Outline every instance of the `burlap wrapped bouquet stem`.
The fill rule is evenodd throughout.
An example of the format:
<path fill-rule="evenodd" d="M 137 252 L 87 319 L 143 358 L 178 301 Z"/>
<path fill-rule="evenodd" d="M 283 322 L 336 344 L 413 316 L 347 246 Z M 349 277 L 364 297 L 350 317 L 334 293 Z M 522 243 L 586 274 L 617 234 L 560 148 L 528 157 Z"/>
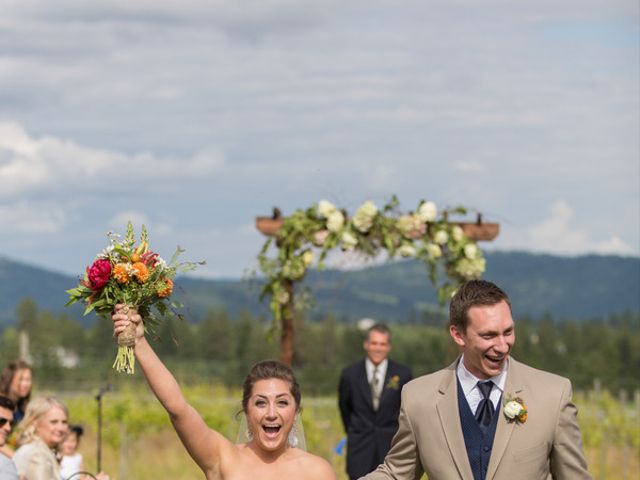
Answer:
<path fill-rule="evenodd" d="M 117 337 L 118 351 L 113 367 L 119 372 L 131 374 L 135 373 L 135 360 L 133 348 L 134 348 L 136 339 L 136 324 L 131 321 L 131 318 L 138 313 L 137 307 L 133 305 L 125 305 L 121 311 L 128 316 L 129 322 L 125 330 L 119 333 Z"/>

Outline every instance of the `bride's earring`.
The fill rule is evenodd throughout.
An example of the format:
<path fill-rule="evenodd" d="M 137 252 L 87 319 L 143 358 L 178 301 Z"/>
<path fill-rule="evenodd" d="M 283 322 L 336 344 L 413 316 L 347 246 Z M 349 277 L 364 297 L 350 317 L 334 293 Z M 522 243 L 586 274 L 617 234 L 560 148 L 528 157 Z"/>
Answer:
<path fill-rule="evenodd" d="M 298 420 L 298 416 L 296 415 L 293 426 L 289 433 L 288 438 L 288 440 L 289 446 L 294 448 L 297 447 L 299 442 L 297 434 L 297 429 L 296 424 Z"/>
<path fill-rule="evenodd" d="M 253 435 L 250 429 L 248 428 L 247 427 L 246 433 L 246 437 L 250 442 L 253 438 Z"/>

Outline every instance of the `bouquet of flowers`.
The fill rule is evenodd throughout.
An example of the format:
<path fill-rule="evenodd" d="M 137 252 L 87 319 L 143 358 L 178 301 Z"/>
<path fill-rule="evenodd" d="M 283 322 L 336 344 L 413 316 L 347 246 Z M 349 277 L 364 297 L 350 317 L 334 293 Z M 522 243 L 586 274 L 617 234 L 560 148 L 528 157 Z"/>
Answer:
<path fill-rule="evenodd" d="M 179 315 L 173 310 L 181 305 L 169 301 L 173 290 L 173 280 L 177 273 L 194 269 L 197 264 L 189 262 L 178 263 L 178 257 L 183 251 L 179 246 L 168 263 L 155 252 L 149 249 L 147 229 L 142 225 L 140 240 L 136 245 L 132 223 L 128 222 L 126 235 L 121 242 L 120 235 L 111 232 L 107 233 L 110 243 L 96 258 L 76 287 L 66 291 L 69 295 L 68 306 L 80 301 L 86 305 L 84 316 L 94 310 L 100 315 L 111 315 L 117 304 L 124 304 L 125 313 L 132 315 L 138 312 L 145 320 L 145 324 L 152 326 L 158 322 L 158 316 Z M 135 365 L 133 350 L 135 339 L 135 325 L 131 322 L 128 328 L 118 336 L 118 352 L 113 367 L 119 372 L 133 374 Z"/>

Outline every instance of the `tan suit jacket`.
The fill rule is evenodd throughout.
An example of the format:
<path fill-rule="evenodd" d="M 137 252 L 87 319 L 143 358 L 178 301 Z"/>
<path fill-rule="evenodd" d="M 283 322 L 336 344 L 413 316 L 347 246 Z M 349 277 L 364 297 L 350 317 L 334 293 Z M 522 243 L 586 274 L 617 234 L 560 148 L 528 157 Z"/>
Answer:
<path fill-rule="evenodd" d="M 582 447 L 582 438 L 577 422 L 577 410 L 571 399 L 572 391 L 569 379 L 529 367 L 510 358 L 503 400 L 508 395 L 520 397 L 528 410 L 528 418 L 524 424 L 508 423 L 500 405 L 495 412 L 500 415 L 487 472 L 486 480 L 590 479 Z M 403 387 L 398 431 L 384 463 L 373 472 L 362 478 L 368 480 L 418 480 L 425 471 L 430 480 L 474 480 L 469 462 L 459 416 L 456 374 L 457 361 L 447 368 L 411 381 Z"/>

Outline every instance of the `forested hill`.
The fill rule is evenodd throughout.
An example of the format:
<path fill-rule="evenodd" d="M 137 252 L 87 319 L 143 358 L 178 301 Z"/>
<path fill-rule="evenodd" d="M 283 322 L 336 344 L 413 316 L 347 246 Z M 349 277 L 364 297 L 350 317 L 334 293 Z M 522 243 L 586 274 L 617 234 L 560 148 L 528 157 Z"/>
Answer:
<path fill-rule="evenodd" d="M 488 252 L 487 256 L 487 269 L 484 278 L 495 282 L 504 287 L 511 296 L 516 316 L 537 318 L 547 313 L 558 319 L 578 319 L 601 318 L 625 312 L 640 313 L 640 257 L 596 256 L 565 257 L 517 252 Z M 435 291 L 430 285 L 424 265 L 414 261 L 401 261 L 354 271 L 342 271 L 334 270 L 310 272 L 304 284 L 313 291 L 314 303 L 310 316 L 332 313 L 339 319 L 370 317 L 387 321 L 399 321 L 420 320 L 438 308 Z M 0 324 L 14 323 L 16 305 L 23 297 L 31 297 L 36 301 L 38 308 L 63 313 L 66 300 L 65 290 L 75 285 L 77 279 L 71 276 L 49 271 L 0 257 Z M 196 321 L 210 308 L 224 308 L 234 315 L 243 309 L 255 314 L 270 316 L 266 306 L 258 301 L 260 280 L 209 280 L 182 278 L 177 282 L 181 300 L 189 307 L 188 318 Z M 80 317 L 80 308 L 68 310 L 74 316 Z M 85 321 L 92 322 L 92 316 Z"/>

